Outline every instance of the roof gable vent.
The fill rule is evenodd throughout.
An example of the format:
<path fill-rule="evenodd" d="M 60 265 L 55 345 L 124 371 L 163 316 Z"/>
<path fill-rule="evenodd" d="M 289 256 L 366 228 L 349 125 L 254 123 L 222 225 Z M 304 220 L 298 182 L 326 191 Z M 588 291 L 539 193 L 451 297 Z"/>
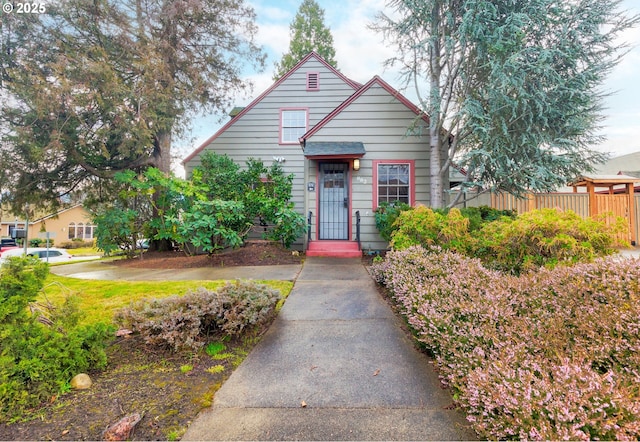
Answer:
<path fill-rule="evenodd" d="M 319 73 L 317 72 L 307 72 L 307 91 L 315 91 L 319 90 Z"/>

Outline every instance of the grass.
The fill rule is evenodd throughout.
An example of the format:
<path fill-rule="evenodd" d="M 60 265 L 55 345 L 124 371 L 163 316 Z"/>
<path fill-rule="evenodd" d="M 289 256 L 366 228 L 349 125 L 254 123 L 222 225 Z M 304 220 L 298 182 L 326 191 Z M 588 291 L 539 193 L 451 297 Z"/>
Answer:
<path fill-rule="evenodd" d="M 102 251 L 94 247 L 82 247 L 84 248 L 80 248 L 66 249 L 68 253 L 72 255 L 73 256 L 91 256 L 100 255 L 100 257 L 103 253 Z"/>
<path fill-rule="evenodd" d="M 79 308 L 84 314 L 82 323 L 88 324 L 98 322 L 111 323 L 114 314 L 117 309 L 127 306 L 131 303 L 146 298 L 161 298 L 173 295 L 181 295 L 200 287 L 215 290 L 224 285 L 226 281 L 219 280 L 215 281 L 119 281 L 85 280 L 49 274 L 42 292 L 37 301 L 48 301 L 55 305 L 61 305 L 67 296 L 74 295 L 79 298 Z M 264 280 L 255 282 L 270 286 L 280 291 L 285 298 L 293 287 L 293 282 L 287 281 Z"/>

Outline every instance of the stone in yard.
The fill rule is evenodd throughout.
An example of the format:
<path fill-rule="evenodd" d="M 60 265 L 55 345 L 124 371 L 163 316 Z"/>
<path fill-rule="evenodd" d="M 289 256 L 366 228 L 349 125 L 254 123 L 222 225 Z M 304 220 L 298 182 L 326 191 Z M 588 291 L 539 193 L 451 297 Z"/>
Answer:
<path fill-rule="evenodd" d="M 79 390 L 91 388 L 92 382 L 92 381 L 88 374 L 81 373 L 77 375 L 71 380 L 71 387 L 74 389 L 81 389 Z"/>

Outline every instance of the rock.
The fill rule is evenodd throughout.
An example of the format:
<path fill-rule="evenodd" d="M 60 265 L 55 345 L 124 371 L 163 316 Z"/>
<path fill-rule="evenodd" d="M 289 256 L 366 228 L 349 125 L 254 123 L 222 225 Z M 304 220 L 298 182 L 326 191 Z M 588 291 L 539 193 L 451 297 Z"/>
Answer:
<path fill-rule="evenodd" d="M 130 439 L 136 426 L 143 416 L 138 413 L 135 413 L 124 417 L 117 422 L 106 429 L 102 435 L 102 440 L 107 441 L 124 441 Z"/>
<path fill-rule="evenodd" d="M 71 387 L 74 389 L 79 389 L 81 390 L 90 388 L 92 384 L 92 381 L 88 374 L 81 373 L 77 375 L 71 380 Z"/>

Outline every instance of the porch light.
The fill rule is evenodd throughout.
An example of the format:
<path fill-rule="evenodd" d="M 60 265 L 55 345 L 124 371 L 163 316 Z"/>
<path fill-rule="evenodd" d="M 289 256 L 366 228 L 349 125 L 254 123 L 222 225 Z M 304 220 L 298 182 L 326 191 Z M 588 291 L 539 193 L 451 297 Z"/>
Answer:
<path fill-rule="evenodd" d="M 353 161 L 353 169 L 354 171 L 358 171 L 360 168 L 360 160 L 357 158 L 356 157 Z"/>

